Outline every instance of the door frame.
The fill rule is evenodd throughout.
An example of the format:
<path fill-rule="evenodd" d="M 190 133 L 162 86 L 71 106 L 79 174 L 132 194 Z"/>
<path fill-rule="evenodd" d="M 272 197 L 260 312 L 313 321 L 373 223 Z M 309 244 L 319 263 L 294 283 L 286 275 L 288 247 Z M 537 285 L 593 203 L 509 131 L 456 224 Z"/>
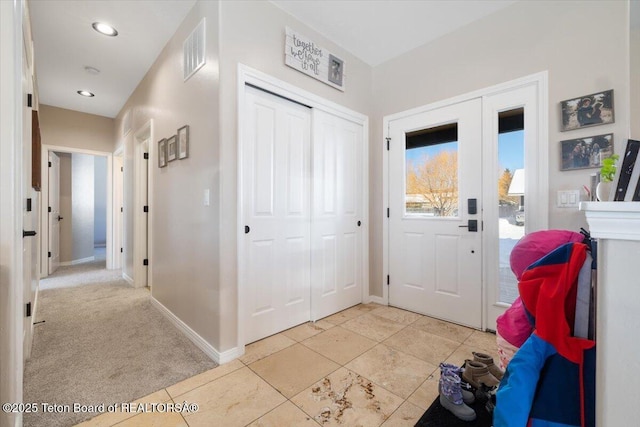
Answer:
<path fill-rule="evenodd" d="M 134 235 L 133 246 L 133 256 L 134 268 L 133 275 L 134 287 L 142 287 L 146 286 L 151 288 L 151 262 L 152 256 L 151 251 L 153 247 L 152 242 L 152 217 L 153 213 L 152 204 L 152 166 L 150 163 L 154 157 L 152 151 L 155 146 L 152 142 L 154 139 L 154 132 L 153 119 L 150 119 L 133 133 L 134 154 L 133 169 L 133 177 L 134 189 L 133 206 L 128 208 L 133 209 L 133 231 Z M 144 213 L 142 209 L 142 201 L 141 192 L 143 188 L 145 176 L 140 172 L 144 162 L 147 162 L 146 184 L 147 188 L 147 206 L 149 206 L 149 213 Z M 145 256 L 142 244 L 143 244 L 146 237 L 147 243 L 147 251 L 146 256 L 149 261 L 149 265 L 145 266 L 141 263 Z M 147 282 L 142 285 L 138 283 L 145 268 L 147 269 Z M 142 154 L 144 150 L 143 143 L 148 140 L 148 146 L 147 151 L 149 154 L 147 160 L 143 159 Z M 147 222 L 147 229 L 146 232 L 139 226 L 144 223 L 145 215 Z"/>
<path fill-rule="evenodd" d="M 113 269 L 114 252 L 113 237 L 113 179 L 112 175 L 113 161 L 113 153 L 69 147 L 42 144 L 42 163 L 41 168 L 42 176 L 41 195 L 42 193 L 41 214 L 41 228 L 43 236 L 48 236 L 49 229 L 48 218 L 48 202 L 49 186 L 48 165 L 49 151 L 75 154 L 83 154 L 106 157 L 107 161 L 107 203 L 106 234 L 107 238 L 106 247 L 106 269 Z M 48 262 L 44 262 L 48 257 L 48 238 L 42 238 L 40 255 L 42 261 L 40 265 L 40 279 L 48 277 Z M 47 201 L 45 204 L 45 195 Z"/>
<path fill-rule="evenodd" d="M 239 354 L 243 354 L 245 346 L 245 321 L 248 287 L 246 283 L 245 271 L 246 265 L 243 255 L 246 249 L 243 226 L 244 212 L 242 200 L 243 180 L 244 169 L 242 164 L 244 144 L 244 126 L 247 120 L 245 112 L 245 86 L 248 84 L 271 93 L 308 106 L 312 108 L 316 108 L 362 125 L 363 129 L 363 148 L 362 157 L 363 189 L 361 196 L 363 225 L 362 230 L 362 284 L 362 302 L 369 302 L 370 298 L 369 283 L 369 220 L 368 209 L 369 203 L 368 190 L 369 186 L 368 167 L 368 144 L 369 118 L 365 115 L 352 110 L 243 64 L 238 63 L 237 92 L 238 139 L 237 164 L 237 238 L 238 304 L 237 333 Z M 312 130 L 311 143 L 313 147 L 313 121 L 311 121 Z M 311 299 L 311 311 L 313 316 L 313 299 Z"/>
<path fill-rule="evenodd" d="M 535 194 L 537 200 L 543 200 L 548 202 L 533 206 L 529 204 L 526 214 L 530 218 L 539 218 L 534 225 L 527 228 L 528 232 L 548 228 L 549 216 L 549 188 L 548 181 L 549 177 L 548 156 L 548 112 L 549 108 L 548 95 L 548 71 L 533 74 L 450 98 L 389 115 L 383 117 L 383 135 L 385 139 L 389 137 L 389 125 L 391 121 L 427 112 L 447 106 L 477 98 L 481 98 L 533 85 L 536 91 L 537 101 L 537 122 L 535 128 L 539 139 L 535 151 L 529 151 L 526 147 L 524 152 L 535 155 L 536 172 L 543 171 L 535 174 L 535 179 L 528 180 L 527 187 L 531 194 Z M 383 295 L 379 302 L 388 305 L 389 299 L 389 290 L 385 279 L 389 273 L 389 218 L 384 214 L 383 219 L 383 275 L 379 278 L 382 283 Z M 383 187 L 383 210 L 389 206 L 389 156 L 385 142 L 381 146 L 383 162 L 382 167 Z M 482 330 L 487 329 L 489 325 L 487 312 L 488 290 L 486 284 L 486 257 L 483 261 L 482 308 Z M 488 117 L 483 117 L 483 129 L 486 129 Z M 527 166 L 532 164 L 533 160 L 529 159 Z M 488 239 L 483 237 L 484 246 Z"/>
<path fill-rule="evenodd" d="M 120 207 L 124 208 L 124 176 L 123 171 L 118 171 L 118 167 L 124 167 L 124 147 L 121 146 L 113 152 L 113 167 L 112 171 L 113 177 L 113 248 L 113 269 L 121 269 L 123 266 L 123 259 L 124 253 L 119 251 L 119 247 L 124 249 L 124 213 L 120 211 Z"/>
<path fill-rule="evenodd" d="M 2 57 L 0 64 L 0 90 L 4 94 L 0 99 L 0 211 L 2 219 L 0 223 L 0 264 L 3 270 L 0 281 L 0 401 L 20 403 L 23 398 L 23 374 L 24 362 L 23 355 L 24 309 L 23 256 L 22 216 L 24 207 L 24 197 L 21 184 L 23 169 L 23 126 L 22 119 L 23 91 L 22 76 L 23 18 L 26 11 L 26 2 L 21 1 L 9 2 L 0 1 L 0 25 L 2 29 L 0 40 L 0 53 Z M 0 426 L 21 425 L 22 414 L 14 413 L 0 413 Z"/>

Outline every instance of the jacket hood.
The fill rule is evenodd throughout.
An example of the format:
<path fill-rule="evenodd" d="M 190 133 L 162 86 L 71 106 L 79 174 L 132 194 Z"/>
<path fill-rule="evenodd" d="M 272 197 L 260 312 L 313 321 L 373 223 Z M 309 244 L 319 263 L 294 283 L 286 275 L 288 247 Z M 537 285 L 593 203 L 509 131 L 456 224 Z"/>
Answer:
<path fill-rule="evenodd" d="M 577 284 L 579 273 L 586 259 L 587 245 L 580 243 L 567 243 L 554 250 L 529 267 L 523 274 L 519 284 L 519 291 L 528 317 L 535 328 L 535 333 L 543 339 L 553 345 L 562 356 L 576 363 L 581 363 L 583 355 L 583 351 L 596 345 L 593 341 L 572 336 L 575 313 L 577 290 Z"/>

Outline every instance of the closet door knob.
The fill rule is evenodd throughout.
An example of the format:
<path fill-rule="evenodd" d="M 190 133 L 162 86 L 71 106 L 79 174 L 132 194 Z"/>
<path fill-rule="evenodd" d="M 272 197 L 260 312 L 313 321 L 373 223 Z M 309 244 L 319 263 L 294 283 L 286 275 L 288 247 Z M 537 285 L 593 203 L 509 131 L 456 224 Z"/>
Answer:
<path fill-rule="evenodd" d="M 248 234 L 250 231 L 250 227 L 247 225 L 245 225 L 244 230 L 245 234 Z"/>

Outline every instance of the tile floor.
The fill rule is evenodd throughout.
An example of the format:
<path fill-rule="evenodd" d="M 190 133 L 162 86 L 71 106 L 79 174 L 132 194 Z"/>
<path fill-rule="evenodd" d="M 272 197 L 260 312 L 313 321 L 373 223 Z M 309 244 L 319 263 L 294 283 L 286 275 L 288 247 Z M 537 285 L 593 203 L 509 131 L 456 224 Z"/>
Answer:
<path fill-rule="evenodd" d="M 79 425 L 83 427 L 132 426 L 177 427 L 223 426 L 280 427 L 296 426 L 413 426 L 437 396 L 438 365 L 442 360 L 460 365 L 475 350 L 491 354 L 497 359 L 495 336 L 399 309 L 372 304 L 356 306 L 314 323 L 307 323 L 249 345 L 241 358 L 193 377 L 141 399 L 135 403 L 197 403 L 200 410 L 190 413 L 107 413 Z"/>

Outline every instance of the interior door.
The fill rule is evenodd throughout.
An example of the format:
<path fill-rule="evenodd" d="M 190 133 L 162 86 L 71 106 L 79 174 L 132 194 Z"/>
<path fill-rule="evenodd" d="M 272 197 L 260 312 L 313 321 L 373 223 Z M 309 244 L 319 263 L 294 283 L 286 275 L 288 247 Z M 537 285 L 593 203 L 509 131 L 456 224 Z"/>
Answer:
<path fill-rule="evenodd" d="M 37 219 L 36 212 L 38 212 L 37 194 L 32 187 L 32 109 L 27 102 L 27 94 L 32 92 L 32 81 L 30 69 L 30 58 L 26 50 L 26 45 L 23 44 L 22 81 L 24 103 L 23 104 L 23 123 L 22 144 L 23 148 L 22 159 L 22 186 L 21 190 L 24 202 L 22 223 L 23 237 L 22 271 L 24 303 L 32 309 L 34 301 L 34 284 L 37 280 L 36 262 L 37 256 L 37 242 L 36 231 Z M 32 315 L 28 312 L 23 319 L 23 360 L 29 359 L 32 343 Z"/>
<path fill-rule="evenodd" d="M 389 303 L 394 306 L 479 329 L 482 322 L 482 189 L 481 99 L 476 99 L 389 121 L 390 148 L 389 153 Z"/>
<path fill-rule="evenodd" d="M 312 271 L 313 321 L 362 302 L 362 218 L 361 206 L 362 176 L 363 126 L 315 108 L 313 114 L 313 178 Z"/>
<path fill-rule="evenodd" d="M 48 201 L 50 209 L 49 216 L 49 259 L 49 264 L 48 273 L 51 274 L 55 272 L 59 266 L 59 254 L 60 222 L 62 218 L 60 215 L 60 158 L 54 152 L 49 152 L 49 178 Z"/>
<path fill-rule="evenodd" d="M 242 193 L 245 233 L 243 267 L 244 280 L 247 290 L 245 333 L 246 344 L 310 320 L 310 132 L 311 114 L 309 108 L 247 86 L 245 99 L 246 117 L 243 133 L 242 170 Z"/>

